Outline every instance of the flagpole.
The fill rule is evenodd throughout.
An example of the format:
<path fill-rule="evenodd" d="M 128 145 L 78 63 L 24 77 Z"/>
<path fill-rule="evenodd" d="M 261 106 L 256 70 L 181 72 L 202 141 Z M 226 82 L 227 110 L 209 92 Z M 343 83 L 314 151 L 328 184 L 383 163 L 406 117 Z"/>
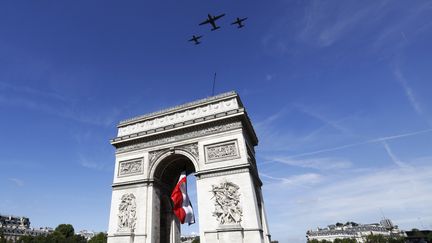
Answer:
<path fill-rule="evenodd" d="M 215 85 L 216 77 L 216 71 L 214 74 L 213 86 L 212 91 L 212 96 L 214 96 Z"/>

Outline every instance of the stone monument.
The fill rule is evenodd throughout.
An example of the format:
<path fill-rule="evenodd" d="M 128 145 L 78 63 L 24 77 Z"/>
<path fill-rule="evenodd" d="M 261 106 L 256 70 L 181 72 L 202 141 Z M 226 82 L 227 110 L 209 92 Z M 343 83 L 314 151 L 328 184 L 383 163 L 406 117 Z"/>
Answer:
<path fill-rule="evenodd" d="M 265 212 L 261 188 L 262 184 L 257 171 L 254 148 L 258 142 L 256 135 L 238 94 L 234 92 L 233 91 L 120 122 L 118 126 L 118 136 L 110 141 L 116 150 L 116 157 L 108 236 L 108 243 L 178 243 L 180 239 L 180 224 L 172 212 L 170 195 L 181 172 L 185 170 L 196 177 L 197 198 L 198 202 L 193 209 L 198 210 L 200 239 L 200 243 L 270 243 L 270 235 Z"/>

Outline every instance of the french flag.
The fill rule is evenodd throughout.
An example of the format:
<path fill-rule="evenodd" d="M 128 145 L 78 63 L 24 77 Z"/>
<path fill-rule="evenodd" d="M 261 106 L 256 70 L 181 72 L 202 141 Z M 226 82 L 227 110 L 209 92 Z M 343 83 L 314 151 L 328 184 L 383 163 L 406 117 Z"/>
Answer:
<path fill-rule="evenodd" d="M 171 198 L 174 204 L 173 209 L 174 214 L 175 214 L 181 223 L 182 224 L 187 223 L 190 225 L 195 223 L 195 220 L 192 206 L 191 205 L 187 192 L 186 173 L 186 171 L 183 171 L 180 176 L 178 182 L 173 191 L 171 195 Z"/>

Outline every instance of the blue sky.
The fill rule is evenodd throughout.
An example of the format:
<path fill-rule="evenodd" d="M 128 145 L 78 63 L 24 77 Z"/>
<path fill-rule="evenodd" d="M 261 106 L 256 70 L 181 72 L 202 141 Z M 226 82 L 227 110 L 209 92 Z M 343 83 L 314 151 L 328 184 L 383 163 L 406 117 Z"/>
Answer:
<path fill-rule="evenodd" d="M 61 223 L 72 223 L 76 229 L 107 230 L 114 160 L 114 150 L 108 141 L 116 135 L 115 125 L 120 120 L 208 96 L 211 92 L 213 73 L 217 72 L 216 93 L 232 90 L 238 91 L 248 111 L 260 139 L 257 153 L 270 227 L 274 239 L 284 242 L 304 242 L 306 230 L 340 221 L 377 222 L 382 216 L 381 211 L 404 229 L 419 228 L 432 228 L 432 116 L 431 81 L 432 5 L 431 1 L 277 1 L 200 1 L 196 0 L 176 1 L 4 1 L 0 3 L 0 107 L 2 134 L 0 145 L 0 213 L 5 214 L 24 215 L 31 218 L 33 226 L 55 226 Z M 227 13 L 219 23 L 223 28 L 211 33 L 208 27 L 197 26 L 209 14 Z M 244 28 L 239 30 L 228 24 L 237 17 L 249 17 Z M 186 41 L 194 34 L 204 34 L 201 45 L 195 46 Z M 198 230 L 194 227 L 183 229 L 186 233 Z"/>

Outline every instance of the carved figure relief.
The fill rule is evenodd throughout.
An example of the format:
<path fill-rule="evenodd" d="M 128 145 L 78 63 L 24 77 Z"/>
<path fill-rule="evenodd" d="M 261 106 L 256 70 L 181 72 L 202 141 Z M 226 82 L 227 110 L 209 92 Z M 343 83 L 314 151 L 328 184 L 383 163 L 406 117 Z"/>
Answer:
<path fill-rule="evenodd" d="M 149 152 L 149 156 L 150 166 L 154 164 L 154 163 L 157 159 L 158 158 L 164 153 L 170 149 L 160 149 L 162 150 L 158 150 Z"/>
<path fill-rule="evenodd" d="M 177 147 L 172 148 L 175 149 L 181 149 L 187 151 L 192 154 L 195 158 L 197 160 L 199 159 L 198 144 L 196 143 L 192 143 L 194 144 L 189 144 Z M 160 149 L 162 150 L 158 150 L 149 152 L 149 156 L 150 166 L 152 166 L 161 155 L 170 150 L 171 149 Z"/>
<path fill-rule="evenodd" d="M 242 219 L 242 209 L 240 205 L 240 199 L 239 186 L 231 182 L 226 181 L 216 185 L 212 185 L 212 190 L 215 208 L 213 215 L 221 225 L 228 224 L 239 224 Z"/>
<path fill-rule="evenodd" d="M 235 140 L 236 141 L 232 141 L 220 144 L 212 145 L 208 145 L 205 147 L 206 155 L 206 161 L 211 162 L 223 160 L 237 158 L 239 157 L 239 153 L 237 147 L 237 141 Z"/>
<path fill-rule="evenodd" d="M 209 127 L 205 127 L 201 129 L 197 130 L 191 130 L 173 135 L 169 136 L 163 136 L 159 138 L 131 145 L 129 145 L 117 148 L 117 153 L 127 152 L 131 151 L 164 144 L 175 142 L 207 135 L 231 130 L 243 127 L 241 122 L 235 122 L 225 123 L 221 122 L 221 124 Z"/>
<path fill-rule="evenodd" d="M 121 176 L 125 176 L 134 175 L 138 174 L 143 173 L 143 162 L 142 158 L 137 160 L 121 161 L 119 164 L 119 170 L 118 175 Z"/>
<path fill-rule="evenodd" d="M 180 111 L 170 115 L 159 117 L 119 128 L 118 133 L 119 137 L 152 129 L 163 126 L 171 125 L 175 123 L 182 122 L 195 119 L 199 117 L 211 114 L 215 114 L 233 109 L 238 105 L 236 98 L 233 98 L 223 101 L 210 105 L 209 104 L 194 108 L 184 111 Z"/>
<path fill-rule="evenodd" d="M 183 149 L 187 151 L 193 155 L 197 160 L 199 159 L 198 144 L 196 143 L 192 143 L 194 144 L 189 144 L 179 147 L 179 149 Z"/>
<path fill-rule="evenodd" d="M 121 201 L 119 205 L 118 222 L 118 231 L 132 231 L 135 229 L 136 219 L 136 202 L 134 194 L 130 193 L 126 194 L 125 194 L 121 197 Z"/>

